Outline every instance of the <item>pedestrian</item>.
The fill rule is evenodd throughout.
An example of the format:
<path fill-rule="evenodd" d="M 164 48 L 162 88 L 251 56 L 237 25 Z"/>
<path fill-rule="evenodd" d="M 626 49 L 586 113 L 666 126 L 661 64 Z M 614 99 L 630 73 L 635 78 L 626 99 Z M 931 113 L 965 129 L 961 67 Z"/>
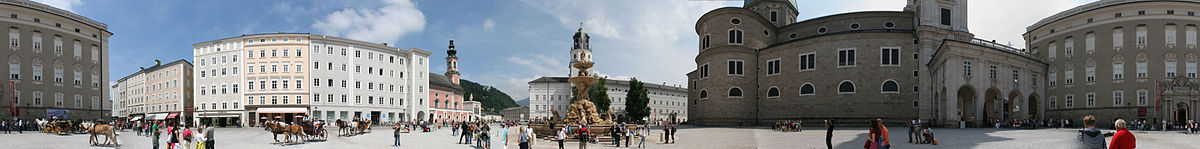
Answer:
<path fill-rule="evenodd" d="M 470 144 L 470 133 L 468 129 L 469 126 L 468 125 L 464 123 L 460 123 L 459 126 L 462 130 L 459 139 L 460 137 L 459 143 L 462 144 Z M 465 140 L 465 143 L 462 142 Z"/>
<path fill-rule="evenodd" d="M 1083 120 L 1085 128 L 1079 130 L 1079 134 L 1077 137 L 1077 141 L 1081 142 L 1084 147 L 1090 149 L 1106 149 L 1105 142 L 1105 137 L 1099 129 L 1095 128 L 1095 117 L 1091 115 L 1086 115 Z"/>
<path fill-rule="evenodd" d="M 564 142 L 566 138 L 566 134 L 567 128 L 561 128 L 557 133 L 557 135 L 555 139 L 558 143 L 559 149 L 565 149 L 564 146 Z"/>
<path fill-rule="evenodd" d="M 663 138 L 662 140 L 664 144 L 666 144 L 670 142 L 670 137 L 669 126 L 665 125 L 663 125 L 663 135 L 662 133 Z"/>
<path fill-rule="evenodd" d="M 619 137 L 620 132 L 620 128 L 618 127 L 613 127 L 611 128 L 610 129 L 610 135 L 612 136 L 613 140 L 613 145 L 617 146 L 615 147 L 620 147 L 620 143 L 621 137 Z"/>
<path fill-rule="evenodd" d="M 394 142 L 393 146 L 398 147 L 401 145 L 400 140 L 401 128 L 400 123 L 395 123 L 393 127 L 394 141 Z"/>
<path fill-rule="evenodd" d="M 832 119 L 827 119 L 829 120 L 825 120 L 825 127 L 827 128 L 826 139 L 826 144 L 828 149 L 832 149 L 831 139 L 832 139 L 834 127 L 834 120 Z"/>
<path fill-rule="evenodd" d="M 881 119 L 875 119 L 876 123 L 878 123 L 878 126 L 880 130 L 880 136 L 882 139 L 880 147 L 882 149 L 889 149 L 890 147 L 890 139 L 889 132 L 885 125 L 883 124 Z"/>
<path fill-rule="evenodd" d="M 631 138 L 632 133 L 625 124 L 621 126 L 626 142 L 625 140 L 625 147 L 629 147 L 632 141 Z"/>
<path fill-rule="evenodd" d="M 160 133 L 161 133 L 158 128 L 159 124 L 159 123 L 155 122 L 154 124 L 149 127 L 150 128 L 156 128 L 154 129 L 148 129 L 151 133 L 152 137 L 153 149 L 158 149 L 159 143 Z"/>
<path fill-rule="evenodd" d="M 525 128 L 527 132 L 529 139 L 530 139 L 528 143 L 531 149 L 535 144 L 537 142 L 532 139 L 536 139 L 537 134 L 534 131 L 532 127 L 528 127 L 530 128 Z"/>
<path fill-rule="evenodd" d="M 18 119 L 16 124 L 17 128 L 17 130 L 18 132 L 23 134 L 24 129 L 25 125 L 25 121 L 21 119 Z M 16 119 L 15 117 L 14 119 Z"/>
<path fill-rule="evenodd" d="M 645 144 L 646 138 L 649 134 L 649 129 L 648 124 L 645 124 L 641 126 L 638 132 L 639 132 L 639 136 L 641 139 L 639 144 L 639 148 L 645 148 Z"/>
<path fill-rule="evenodd" d="M 459 128 L 461 127 L 452 127 L 451 126 L 452 130 L 451 136 L 456 136 L 454 135 L 458 134 Z"/>
<path fill-rule="evenodd" d="M 215 147 L 215 140 L 214 135 L 215 137 L 214 131 L 215 133 L 215 129 L 214 127 L 210 125 L 205 125 L 207 126 L 203 129 L 204 139 L 205 149 L 214 149 Z"/>
<path fill-rule="evenodd" d="M 1136 148 L 1136 139 L 1132 133 L 1127 130 L 1126 122 L 1122 119 L 1118 119 L 1115 123 L 1115 127 L 1119 130 L 1113 135 L 1109 148 L 1116 149 L 1131 149 Z"/>
<path fill-rule="evenodd" d="M 166 133 L 168 134 L 167 139 L 168 146 L 166 147 L 169 149 L 175 149 L 174 144 L 175 146 L 178 141 L 178 137 L 177 139 L 178 134 L 176 132 L 175 128 L 174 123 L 169 123 L 168 121 L 169 126 L 167 126 L 167 130 Z"/>
<path fill-rule="evenodd" d="M 579 125 L 580 127 L 577 133 L 576 137 L 580 140 L 579 145 L 579 149 L 586 149 L 587 147 L 588 138 L 590 134 L 590 133 L 587 127 L 582 126 L 584 125 Z"/>
<path fill-rule="evenodd" d="M 519 140 L 519 145 L 520 149 L 529 149 L 530 147 L 529 141 L 530 139 L 526 130 L 527 129 L 521 128 L 520 131 L 522 133 L 518 134 Z"/>
<path fill-rule="evenodd" d="M 677 129 L 676 124 L 670 124 L 670 129 L 671 143 L 673 144 L 677 142 L 678 138 L 676 137 L 677 133 Z"/>
<path fill-rule="evenodd" d="M 482 131 L 480 131 L 480 136 L 482 144 L 484 149 L 490 149 L 490 128 L 489 126 L 485 124 L 481 124 L 482 126 Z"/>
<path fill-rule="evenodd" d="M 194 141 L 194 137 L 193 132 L 190 128 L 190 127 L 185 125 L 185 126 L 182 127 L 181 135 L 180 135 L 183 143 L 181 143 L 183 146 L 183 148 L 187 148 L 194 147 L 192 144 Z"/>
<path fill-rule="evenodd" d="M 906 124 L 908 128 L 908 143 L 913 143 L 913 136 L 915 135 L 914 130 L 916 129 L 915 124 L 916 126 L 916 119 L 914 118 L 909 121 Z"/>
<path fill-rule="evenodd" d="M 873 120 L 869 122 L 870 124 L 869 131 L 866 143 L 864 145 L 864 149 L 879 149 L 879 141 L 881 140 L 879 136 L 879 129 L 878 124 L 873 121 L 875 120 Z"/>
<path fill-rule="evenodd" d="M 501 126 L 505 128 L 503 129 L 502 130 L 503 137 L 502 142 L 503 144 L 502 149 L 507 149 L 508 142 L 509 138 L 508 127 L 504 125 Z"/>

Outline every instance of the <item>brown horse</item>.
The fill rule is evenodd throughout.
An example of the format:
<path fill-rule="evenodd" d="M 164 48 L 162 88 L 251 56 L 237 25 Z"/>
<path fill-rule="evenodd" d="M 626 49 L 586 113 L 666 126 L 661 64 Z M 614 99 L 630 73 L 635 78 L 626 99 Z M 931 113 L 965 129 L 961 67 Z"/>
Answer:
<path fill-rule="evenodd" d="M 282 128 L 285 135 L 285 140 L 291 142 L 294 138 L 297 142 L 304 143 L 306 140 L 302 138 L 306 135 L 303 132 L 303 127 L 299 125 L 290 125 Z"/>
<path fill-rule="evenodd" d="M 269 121 L 264 121 L 264 125 L 266 130 L 270 131 L 273 135 L 273 140 L 275 140 L 275 142 L 279 142 L 277 138 L 279 134 L 284 133 L 285 125 L 280 122 L 275 121 L 271 120 L 267 120 Z M 286 133 L 285 136 L 286 138 Z"/>
<path fill-rule="evenodd" d="M 90 133 L 90 138 L 89 140 L 92 145 L 98 145 L 99 141 L 97 139 L 96 141 L 97 135 L 105 135 L 106 137 L 103 144 L 108 145 L 110 140 L 115 145 L 120 145 L 117 141 L 115 133 L 114 128 L 112 125 L 108 124 L 97 124 L 88 129 L 89 135 Z"/>

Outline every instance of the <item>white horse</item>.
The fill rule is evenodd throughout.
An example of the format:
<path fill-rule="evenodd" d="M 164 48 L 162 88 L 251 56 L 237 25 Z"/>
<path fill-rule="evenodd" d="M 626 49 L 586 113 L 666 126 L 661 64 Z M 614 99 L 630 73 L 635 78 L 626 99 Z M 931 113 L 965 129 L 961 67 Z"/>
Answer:
<path fill-rule="evenodd" d="M 47 120 L 42 119 L 38 118 L 40 119 L 35 119 L 36 125 L 37 123 L 37 128 L 47 133 L 50 133 L 48 129 L 45 129 L 46 125 L 50 122 Z"/>

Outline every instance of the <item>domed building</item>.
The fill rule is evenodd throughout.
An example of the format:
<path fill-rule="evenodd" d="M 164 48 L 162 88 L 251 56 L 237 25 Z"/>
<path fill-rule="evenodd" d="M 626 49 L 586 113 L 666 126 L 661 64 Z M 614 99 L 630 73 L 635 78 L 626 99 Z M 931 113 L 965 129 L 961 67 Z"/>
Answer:
<path fill-rule="evenodd" d="M 729 7 L 712 10 L 700 17 L 695 27 L 700 43 L 695 61 L 697 68 L 688 74 L 688 117 L 696 125 L 761 125 L 784 120 L 802 120 L 809 123 L 819 123 L 824 119 L 837 119 L 855 125 L 865 125 L 867 120 L 880 118 L 890 123 L 899 123 L 911 119 L 921 119 L 954 126 L 973 124 L 989 119 L 1014 119 L 1041 118 L 1044 108 L 1036 108 L 1044 89 L 1036 86 L 1047 64 L 1027 51 L 976 38 L 967 29 L 966 0 L 910 0 L 902 11 L 871 11 L 836 14 L 799 21 L 795 2 L 786 0 L 746 0 L 743 7 Z"/>
<path fill-rule="evenodd" d="M 1073 8 L 1048 17 L 1029 26 L 1023 36 L 1032 52 L 1048 62 L 1048 114 L 1052 117 L 1077 119 L 1086 115 L 1096 115 L 1100 127 L 1107 127 L 1114 119 L 1145 120 L 1159 127 L 1162 120 L 1177 124 L 1199 118 L 1195 109 L 1200 97 L 1194 94 L 1200 91 L 1196 86 L 1197 56 L 1196 33 L 1200 18 L 1195 15 L 1200 2 L 1194 1 L 1108 0 L 1102 0 Z"/>

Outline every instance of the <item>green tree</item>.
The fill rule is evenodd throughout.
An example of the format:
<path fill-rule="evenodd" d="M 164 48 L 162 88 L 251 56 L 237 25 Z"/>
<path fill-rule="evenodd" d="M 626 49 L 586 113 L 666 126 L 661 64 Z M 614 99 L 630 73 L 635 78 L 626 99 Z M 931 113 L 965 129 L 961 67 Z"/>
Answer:
<path fill-rule="evenodd" d="M 597 84 L 592 87 L 589 91 L 590 101 L 594 103 L 597 110 L 596 111 L 603 115 L 609 110 L 612 100 L 608 97 L 607 92 L 608 88 L 605 85 L 607 78 L 600 78 Z"/>
<path fill-rule="evenodd" d="M 625 110 L 630 121 L 631 122 L 642 122 L 642 118 L 644 118 L 650 115 L 650 109 L 648 108 L 649 98 L 647 94 L 648 90 L 645 88 L 643 83 L 639 81 L 635 78 L 630 79 L 630 87 L 628 92 L 627 92 L 625 104 Z"/>
<path fill-rule="evenodd" d="M 577 95 L 578 97 L 577 92 L 578 92 L 577 88 L 573 85 L 571 85 L 571 93 L 570 91 L 571 95 L 571 100 L 570 98 L 571 103 L 573 103 L 578 100 Z"/>

